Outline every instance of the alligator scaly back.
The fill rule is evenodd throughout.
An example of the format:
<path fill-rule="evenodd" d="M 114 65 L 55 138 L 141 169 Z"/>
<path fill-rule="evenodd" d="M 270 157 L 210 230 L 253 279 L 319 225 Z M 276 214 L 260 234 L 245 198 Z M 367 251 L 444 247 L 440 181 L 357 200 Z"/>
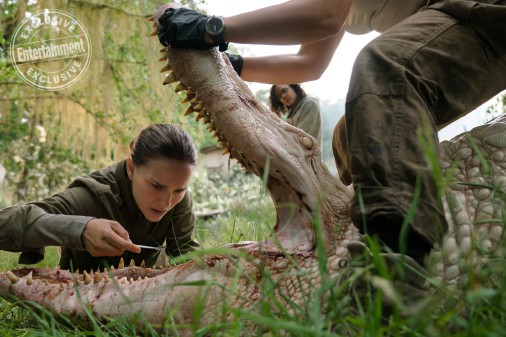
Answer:
<path fill-rule="evenodd" d="M 440 145 L 440 162 L 445 178 L 446 187 L 443 201 L 445 208 L 445 216 L 449 226 L 449 231 L 440 251 L 434 252 L 436 261 L 434 275 L 445 284 L 454 285 L 465 283 L 467 279 L 465 271 L 481 268 L 488 258 L 499 255 L 503 236 L 503 229 L 506 221 L 504 211 L 506 207 L 506 115 L 502 115 L 484 125 L 475 128 L 454 138 L 450 141 L 443 141 Z"/>

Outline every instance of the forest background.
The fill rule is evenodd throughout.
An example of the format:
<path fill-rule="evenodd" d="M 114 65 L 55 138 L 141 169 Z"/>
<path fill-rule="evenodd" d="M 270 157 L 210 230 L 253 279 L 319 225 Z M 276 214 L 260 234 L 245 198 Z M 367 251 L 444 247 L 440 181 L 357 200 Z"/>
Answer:
<path fill-rule="evenodd" d="M 150 37 L 151 23 L 144 18 L 160 5 L 160 1 L 64 0 L 0 0 L 0 172 L 0 207 L 42 199 L 65 188 L 74 178 L 109 165 L 128 156 L 128 145 L 141 129 L 152 123 L 178 123 L 191 134 L 199 150 L 216 143 L 202 123 L 182 116 L 186 106 L 180 103 L 184 97 L 174 92 L 172 86 L 162 86 L 163 76 L 159 71 L 163 65 L 160 61 L 159 44 L 156 38 Z M 86 27 L 91 38 L 93 52 L 88 70 L 74 85 L 59 91 L 40 90 L 25 84 L 12 65 L 8 49 L 15 29 L 27 15 L 48 8 L 55 8 L 73 15 Z M 260 179 L 244 173 L 232 164 L 226 172 L 212 173 L 200 170 L 194 178 L 190 189 L 196 211 L 201 212 L 216 209 L 223 210 L 225 215 L 233 215 L 233 224 L 245 225 L 245 231 L 257 231 L 254 219 L 250 220 L 248 214 L 267 209 L 265 221 L 273 223 L 274 212 L 269 198 L 262 189 Z M 331 148 L 332 129 L 344 112 L 344 101 L 320 100 L 323 124 L 322 157 L 332 172 L 336 173 Z M 202 223 L 200 235 L 203 240 L 210 230 L 218 235 L 222 229 L 216 222 L 223 224 L 231 222 L 222 218 L 215 218 Z M 206 7 L 206 0 L 185 0 L 181 4 L 200 10 Z M 259 101 L 267 104 L 268 90 L 260 90 L 255 93 Z M 502 109 L 504 97 L 500 97 L 489 110 L 496 113 Z M 242 230 L 237 230 L 237 237 L 226 239 L 243 238 Z M 231 51 L 237 51 L 233 45 Z"/>

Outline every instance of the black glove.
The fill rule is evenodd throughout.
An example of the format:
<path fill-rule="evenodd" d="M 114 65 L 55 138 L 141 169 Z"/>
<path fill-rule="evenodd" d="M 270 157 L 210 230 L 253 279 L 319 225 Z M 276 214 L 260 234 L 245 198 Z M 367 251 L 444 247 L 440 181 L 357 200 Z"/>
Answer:
<path fill-rule="evenodd" d="M 188 48 L 208 50 L 219 45 L 221 51 L 226 50 L 227 42 L 220 45 L 216 43 L 208 43 L 204 41 L 205 27 L 208 16 L 202 14 L 190 9 L 184 8 L 168 8 L 165 12 L 159 19 L 160 28 L 158 30 L 158 35 L 160 43 L 165 46 L 169 46 L 176 48 Z"/>
<path fill-rule="evenodd" d="M 241 55 L 233 54 L 232 54 L 225 52 L 234 69 L 239 76 L 241 76 L 243 65 L 243 59 Z"/>

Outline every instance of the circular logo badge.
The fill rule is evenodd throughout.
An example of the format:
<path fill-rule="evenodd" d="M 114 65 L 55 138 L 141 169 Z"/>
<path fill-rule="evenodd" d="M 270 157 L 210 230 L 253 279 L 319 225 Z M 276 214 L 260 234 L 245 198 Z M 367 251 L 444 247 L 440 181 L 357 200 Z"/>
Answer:
<path fill-rule="evenodd" d="M 64 11 L 52 9 L 45 9 L 25 18 L 16 29 L 13 36 L 11 46 L 11 59 L 16 70 L 25 82 L 37 88 L 47 90 L 59 90 L 70 86 L 79 80 L 89 66 L 92 52 L 91 40 L 85 27 L 74 17 Z"/>

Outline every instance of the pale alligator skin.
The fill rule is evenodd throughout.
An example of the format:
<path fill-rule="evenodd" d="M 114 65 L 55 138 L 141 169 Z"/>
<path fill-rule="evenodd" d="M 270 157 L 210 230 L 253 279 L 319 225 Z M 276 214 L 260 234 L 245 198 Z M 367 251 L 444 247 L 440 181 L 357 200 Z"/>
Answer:
<path fill-rule="evenodd" d="M 190 107 L 186 112 L 204 120 L 223 146 L 246 169 L 262 177 L 268 160 L 269 173 L 268 187 L 277 210 L 276 237 L 260 243 L 240 243 L 227 245 L 226 252 L 218 254 L 204 254 L 180 265 L 155 269 L 132 266 L 94 274 L 77 275 L 64 270 L 36 269 L 18 269 L 0 274 L 0 296 L 9 299 L 12 295 L 23 300 L 34 301 L 50 311 L 67 317 L 86 328 L 91 326 L 87 307 L 99 321 L 140 314 L 139 327 L 148 322 L 158 329 L 173 323 L 189 323 L 198 326 L 225 321 L 234 316 L 233 308 L 256 313 L 265 299 L 263 289 L 272 289 L 278 302 L 270 307 L 275 312 L 282 309 L 296 316 L 305 314 L 300 310 L 317 291 L 323 277 L 339 285 L 339 277 L 347 267 L 348 254 L 347 243 L 362 238 L 349 219 L 349 204 L 353 191 L 329 173 L 322 161 L 316 140 L 302 131 L 284 122 L 255 100 L 254 96 L 233 70 L 227 58 L 217 51 L 169 50 L 163 52 L 170 63 L 163 70 L 171 70 L 163 84 L 178 82 L 176 91 L 186 90 Z M 441 164 L 448 183 L 443 199 L 450 230 L 441 248 L 432 253 L 433 279 L 452 286 L 465 281 L 462 271 L 465 266 L 479 267 L 496 251 L 503 233 L 506 184 L 506 120 L 504 116 L 488 124 L 479 127 L 452 140 L 441 143 Z M 316 230 L 311 219 L 318 221 L 320 230 Z M 189 331 L 182 329 L 180 335 L 192 335 Z M 261 286 L 270 282 L 272 287 Z"/>

